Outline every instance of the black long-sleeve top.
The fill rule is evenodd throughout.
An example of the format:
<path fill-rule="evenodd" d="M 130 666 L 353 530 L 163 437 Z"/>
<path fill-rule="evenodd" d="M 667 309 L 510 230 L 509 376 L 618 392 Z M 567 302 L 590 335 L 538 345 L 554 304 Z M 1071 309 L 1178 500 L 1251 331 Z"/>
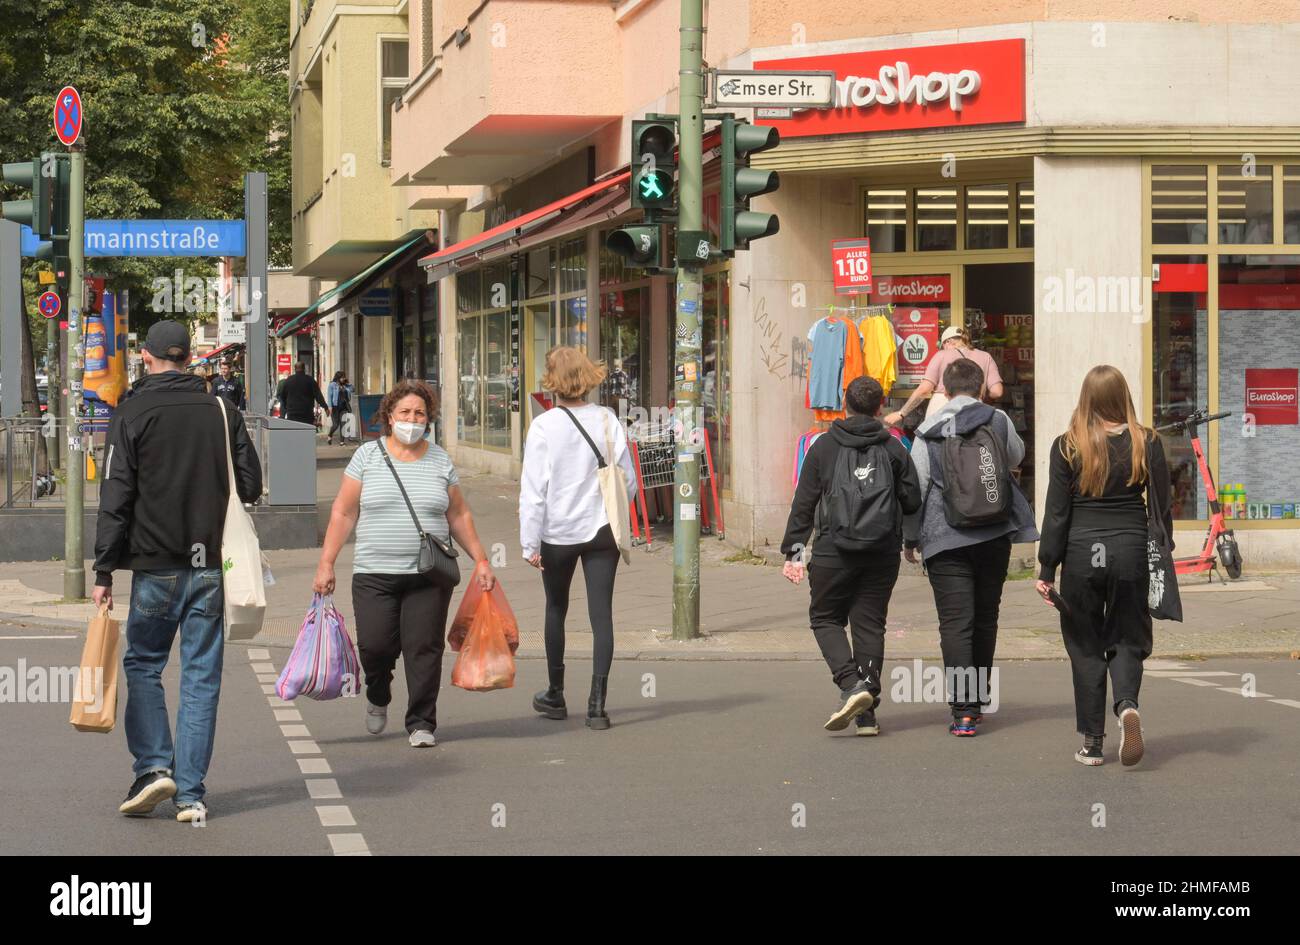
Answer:
<path fill-rule="evenodd" d="M 1154 434 L 1149 434 L 1147 450 L 1148 482 L 1128 485 L 1132 467 L 1132 443 L 1129 429 L 1108 437 L 1109 473 L 1101 496 L 1085 496 L 1078 493 L 1078 466 L 1065 459 L 1061 449 L 1063 437 L 1058 437 L 1050 448 L 1049 481 L 1038 555 L 1041 580 L 1054 582 L 1057 569 L 1063 561 L 1071 528 L 1100 528 L 1120 532 L 1146 533 L 1149 518 L 1159 514 L 1172 548 L 1171 481 L 1161 440 Z"/>

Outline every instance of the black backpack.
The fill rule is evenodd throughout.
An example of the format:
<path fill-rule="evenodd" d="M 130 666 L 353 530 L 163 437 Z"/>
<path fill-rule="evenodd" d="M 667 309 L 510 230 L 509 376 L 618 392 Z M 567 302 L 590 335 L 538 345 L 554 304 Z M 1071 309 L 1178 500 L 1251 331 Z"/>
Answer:
<path fill-rule="evenodd" d="M 853 552 L 868 550 L 887 542 L 897 541 L 901 531 L 901 508 L 895 495 L 894 480 L 890 458 L 884 446 L 876 443 L 864 451 L 842 446 L 837 452 L 828 488 L 823 494 L 820 512 L 821 533 L 829 535 L 832 544 L 840 551 Z"/>
<path fill-rule="evenodd" d="M 994 430 L 991 421 L 962 434 L 945 437 L 940 447 L 945 518 L 953 528 L 969 528 L 1005 523 L 1010 520 L 1013 498 L 1011 474 L 1004 441 Z"/>

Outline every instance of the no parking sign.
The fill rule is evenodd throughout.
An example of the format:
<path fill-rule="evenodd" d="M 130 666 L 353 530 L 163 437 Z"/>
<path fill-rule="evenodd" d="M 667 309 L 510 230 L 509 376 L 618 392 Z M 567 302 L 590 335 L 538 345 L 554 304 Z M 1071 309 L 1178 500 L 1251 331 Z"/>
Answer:
<path fill-rule="evenodd" d="M 52 291 L 46 291 L 39 297 L 38 304 L 39 311 L 45 318 L 50 319 L 57 317 L 60 313 L 61 309 L 61 300 L 58 294 Z"/>
<path fill-rule="evenodd" d="M 83 120 L 82 102 L 79 93 L 74 87 L 69 85 L 60 90 L 55 99 L 54 124 L 56 134 L 60 142 L 68 147 L 74 145 L 81 135 Z"/>

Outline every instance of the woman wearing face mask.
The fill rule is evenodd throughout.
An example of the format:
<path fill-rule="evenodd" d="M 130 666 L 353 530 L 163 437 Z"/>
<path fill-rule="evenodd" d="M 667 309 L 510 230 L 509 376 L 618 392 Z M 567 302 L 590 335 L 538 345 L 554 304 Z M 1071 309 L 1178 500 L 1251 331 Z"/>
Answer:
<path fill-rule="evenodd" d="M 356 527 L 352 591 L 358 649 L 365 680 L 367 732 L 379 736 L 386 724 L 391 682 L 398 655 L 404 658 L 408 698 L 405 723 L 411 747 L 433 747 L 450 590 L 439 587 L 417 570 L 421 539 L 402 493 L 403 487 L 419 519 L 421 529 L 445 541 L 450 536 L 475 561 L 471 579 L 487 591 L 496 583 L 450 458 L 442 448 L 427 440 L 438 406 L 436 393 L 422 381 L 402 380 L 383 398 L 379 410 L 383 436 L 360 447 L 352 456 L 333 507 L 313 587 L 317 593 L 331 594 L 335 586 L 334 564 L 352 528 Z"/>

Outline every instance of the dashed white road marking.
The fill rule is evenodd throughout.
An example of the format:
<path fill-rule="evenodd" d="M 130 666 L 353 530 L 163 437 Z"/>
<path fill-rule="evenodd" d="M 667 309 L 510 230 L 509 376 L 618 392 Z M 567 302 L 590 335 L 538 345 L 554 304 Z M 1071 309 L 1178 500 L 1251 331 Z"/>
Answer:
<path fill-rule="evenodd" d="M 248 653 L 251 666 L 273 712 L 282 734 L 303 775 L 327 775 L 332 773 L 330 766 L 293 703 L 280 698 L 274 693 L 278 677 L 268 649 L 250 649 Z M 330 833 L 326 835 L 335 856 L 370 856 L 371 852 L 362 833 Z M 318 804 L 315 808 L 322 828 L 355 827 L 357 822 L 347 804 Z M 304 782 L 311 800 L 344 800 L 336 778 L 307 777 Z"/>
<path fill-rule="evenodd" d="M 1205 687 L 1213 687 L 1218 688 L 1218 684 L 1212 681 L 1196 678 L 1174 677 L 1173 680 L 1179 682 L 1187 684 Z"/>
<path fill-rule="evenodd" d="M 1200 677 L 1223 676 L 1239 676 L 1240 674 L 1224 671 L 1181 671 L 1158 670 L 1154 671 L 1150 671 L 1149 675 L 1156 676 L 1162 678 L 1183 678 Z"/>
<path fill-rule="evenodd" d="M 1274 698 L 1269 701 L 1294 708 L 1300 709 L 1300 701 L 1295 700 Z"/>
<path fill-rule="evenodd" d="M 1242 688 L 1228 687 L 1218 687 L 1219 691 L 1231 693 L 1247 698 L 1256 698 L 1273 699 L 1272 695 L 1260 692 L 1245 692 Z"/>
<path fill-rule="evenodd" d="M 66 635 L 52 635 L 42 634 L 40 635 L 10 635 L 0 636 L 0 640 L 29 640 L 52 639 L 77 639 L 78 635 L 74 634 Z"/>

